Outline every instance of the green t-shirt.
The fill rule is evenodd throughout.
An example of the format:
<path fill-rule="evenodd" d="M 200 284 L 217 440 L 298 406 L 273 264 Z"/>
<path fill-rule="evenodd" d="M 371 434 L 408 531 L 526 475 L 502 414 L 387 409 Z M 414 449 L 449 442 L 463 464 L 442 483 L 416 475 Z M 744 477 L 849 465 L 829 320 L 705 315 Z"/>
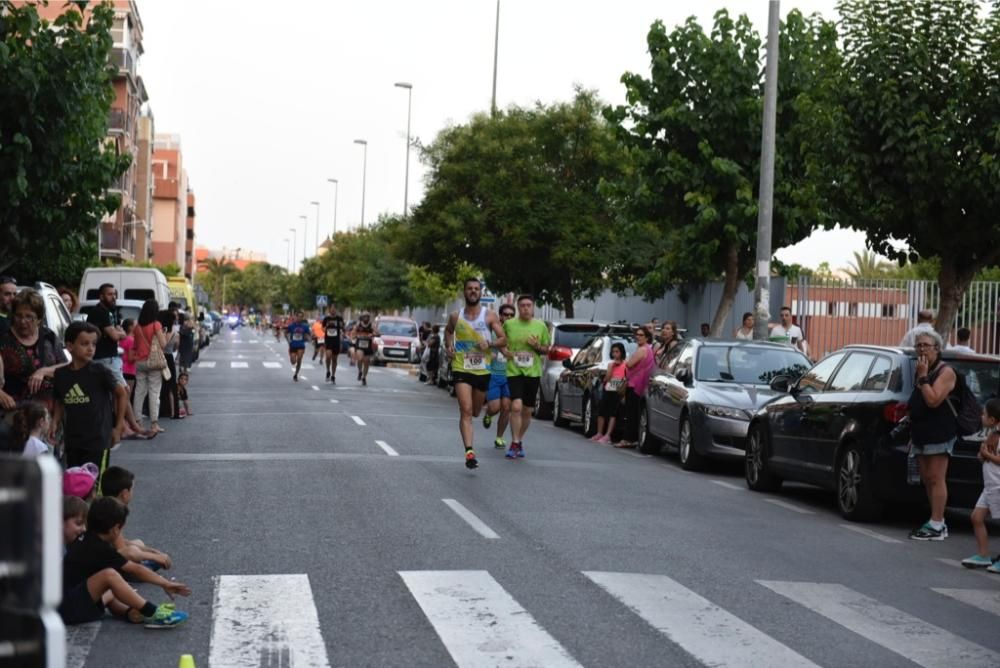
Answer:
<path fill-rule="evenodd" d="M 507 361 L 507 377 L 516 376 L 541 377 L 542 369 L 541 356 L 526 342 L 529 337 L 534 336 L 538 338 L 536 345 L 541 346 L 547 346 L 550 342 L 548 327 L 542 320 L 535 319 L 525 322 L 518 318 L 512 318 L 504 323 L 504 329 L 507 339 L 507 346 L 513 357 Z"/>

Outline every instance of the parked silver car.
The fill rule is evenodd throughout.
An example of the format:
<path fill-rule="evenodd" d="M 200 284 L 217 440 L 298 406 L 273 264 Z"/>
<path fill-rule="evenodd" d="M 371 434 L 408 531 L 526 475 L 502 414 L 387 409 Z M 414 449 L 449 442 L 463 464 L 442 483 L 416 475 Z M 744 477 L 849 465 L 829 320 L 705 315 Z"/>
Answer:
<path fill-rule="evenodd" d="M 682 467 L 687 470 L 699 469 L 709 457 L 744 457 L 749 423 L 757 409 L 780 394 L 770 387 L 770 380 L 779 375 L 797 378 L 810 368 L 811 362 L 804 354 L 785 344 L 757 341 L 710 339 L 692 339 L 661 369 L 656 370 L 650 380 L 640 416 L 640 450 L 649 454 L 667 446 L 677 450 Z"/>
<path fill-rule="evenodd" d="M 609 323 L 578 320 L 546 322 L 549 329 L 551 347 L 547 356 L 543 361 L 543 370 L 535 405 L 535 417 L 541 419 L 550 419 L 552 415 L 557 383 L 564 370 L 563 361 L 574 358 L 582 347 L 596 334 L 609 327 Z"/>

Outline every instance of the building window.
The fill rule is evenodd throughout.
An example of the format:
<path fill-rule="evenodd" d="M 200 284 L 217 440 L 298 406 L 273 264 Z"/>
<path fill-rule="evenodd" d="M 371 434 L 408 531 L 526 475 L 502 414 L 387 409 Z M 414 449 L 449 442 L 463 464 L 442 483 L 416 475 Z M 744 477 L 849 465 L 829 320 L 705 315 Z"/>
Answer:
<path fill-rule="evenodd" d="M 881 313 L 883 318 L 896 318 L 896 304 L 881 304 Z"/>
<path fill-rule="evenodd" d="M 187 232 L 187 237 L 186 235 L 187 240 L 194 240 L 195 237 L 193 229 L 188 229 Z"/>
<path fill-rule="evenodd" d="M 195 217 L 195 208 L 192 206 L 188 206 L 187 211 L 187 218 L 191 218 Z"/>

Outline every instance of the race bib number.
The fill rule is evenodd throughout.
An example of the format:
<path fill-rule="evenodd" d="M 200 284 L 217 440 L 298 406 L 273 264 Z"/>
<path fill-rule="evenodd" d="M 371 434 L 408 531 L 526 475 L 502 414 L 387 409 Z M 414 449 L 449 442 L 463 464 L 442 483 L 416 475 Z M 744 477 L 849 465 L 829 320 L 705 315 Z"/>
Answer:
<path fill-rule="evenodd" d="M 514 355 L 515 365 L 519 368 L 530 368 L 534 366 L 534 355 L 529 352 L 516 352 Z"/>
<path fill-rule="evenodd" d="M 620 378 L 615 378 L 608 381 L 605 385 L 605 389 L 609 391 L 616 391 L 620 388 L 624 381 L 624 379 Z"/>
<path fill-rule="evenodd" d="M 295 341 L 302 341 L 304 336 L 300 333 L 297 332 L 292 334 L 292 340 Z"/>
<path fill-rule="evenodd" d="M 486 357 L 480 352 L 467 352 L 464 356 L 463 368 L 468 371 L 486 371 Z"/>
<path fill-rule="evenodd" d="M 366 338 L 362 338 L 357 340 L 357 347 L 362 350 L 367 350 L 370 346 L 370 340 Z"/>
<path fill-rule="evenodd" d="M 330 338 L 335 338 L 339 336 L 339 329 L 337 328 L 328 328 L 326 331 L 326 336 Z"/>

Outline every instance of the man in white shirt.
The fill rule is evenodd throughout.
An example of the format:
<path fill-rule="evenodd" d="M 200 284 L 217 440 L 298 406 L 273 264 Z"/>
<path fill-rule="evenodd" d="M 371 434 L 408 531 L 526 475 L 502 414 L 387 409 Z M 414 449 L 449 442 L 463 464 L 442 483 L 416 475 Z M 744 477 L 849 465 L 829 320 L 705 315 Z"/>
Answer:
<path fill-rule="evenodd" d="M 790 307 L 784 305 L 780 310 L 780 316 L 781 322 L 778 324 L 769 324 L 769 340 L 777 342 L 787 343 L 799 350 L 804 354 L 808 355 L 808 346 L 803 333 L 800 327 L 792 323 L 792 316 Z"/>
<path fill-rule="evenodd" d="M 956 335 L 957 345 L 947 348 L 951 351 L 969 354 L 974 354 L 975 350 L 969 345 L 971 337 L 971 331 L 967 328 L 964 327 L 957 330 Z"/>
<path fill-rule="evenodd" d="M 917 319 L 917 325 L 906 332 L 900 343 L 900 347 L 914 347 L 918 335 L 934 329 L 933 325 L 934 315 L 933 311 L 924 309 L 918 312 Z"/>

